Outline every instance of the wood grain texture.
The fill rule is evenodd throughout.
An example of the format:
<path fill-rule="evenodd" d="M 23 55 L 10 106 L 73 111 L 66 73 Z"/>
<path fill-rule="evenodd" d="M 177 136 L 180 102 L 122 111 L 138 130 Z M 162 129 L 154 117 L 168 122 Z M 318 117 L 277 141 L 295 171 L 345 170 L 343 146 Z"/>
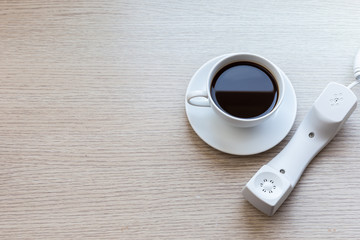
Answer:
<path fill-rule="evenodd" d="M 331 81 L 347 84 L 352 81 L 352 61 L 360 42 L 360 2 L 339 0 L 331 1 L 189 1 L 125 1 L 105 0 L 83 1 L 70 1 L 2 0 L 0 4 L 0 136 L 0 239 L 358 239 L 360 235 L 359 221 L 360 111 L 356 111 L 336 137 L 316 158 L 308 168 L 294 191 L 275 216 L 266 217 L 247 203 L 239 191 L 254 173 L 282 149 L 321 90 Z M 294 86 L 298 99 L 298 112 L 295 124 L 288 137 L 276 147 L 262 154 L 242 157 L 225 154 L 213 149 L 200 140 L 188 124 L 184 107 L 184 95 L 191 76 L 207 60 L 224 53 L 245 51 L 261 54 L 276 63 L 288 75 Z M 360 88 L 354 91 L 360 97 Z"/>

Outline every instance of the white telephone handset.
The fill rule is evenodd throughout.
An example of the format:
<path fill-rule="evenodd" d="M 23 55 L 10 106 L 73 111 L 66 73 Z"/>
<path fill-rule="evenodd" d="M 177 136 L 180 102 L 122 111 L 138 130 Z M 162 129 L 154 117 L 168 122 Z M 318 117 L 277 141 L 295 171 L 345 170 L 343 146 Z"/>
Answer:
<path fill-rule="evenodd" d="M 261 211 L 269 216 L 273 215 L 289 195 L 299 180 L 303 172 L 312 159 L 329 143 L 356 108 L 357 102 L 357 98 L 350 89 L 360 82 L 360 50 L 355 58 L 354 75 L 357 80 L 347 87 L 336 83 L 329 83 L 315 102 L 290 141 L 286 146 L 278 155 L 265 165 L 259 169 L 257 173 L 251 178 L 242 191 L 244 198 Z"/>

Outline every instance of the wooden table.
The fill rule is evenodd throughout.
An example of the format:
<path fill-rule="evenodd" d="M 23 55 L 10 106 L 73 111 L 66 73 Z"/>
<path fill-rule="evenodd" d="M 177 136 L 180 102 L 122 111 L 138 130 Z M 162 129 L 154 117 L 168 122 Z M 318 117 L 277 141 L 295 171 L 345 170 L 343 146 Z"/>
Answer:
<path fill-rule="evenodd" d="M 2 0 L 0 4 L 0 136 L 0 239 L 360 239 L 360 197 L 360 112 L 358 108 L 334 140 L 320 153 L 307 169 L 293 193 L 273 217 L 267 217 L 251 206 L 240 194 L 240 190 L 254 173 L 284 147 L 322 89 L 331 81 L 348 85 L 352 80 L 352 68 L 353 58 L 360 43 L 360 2 L 343 0 L 327 1 L 172 1 L 118 1 L 112 0 L 70 1 Z M 251 156 L 234 156 L 220 152 L 210 147 L 199 138 L 188 123 L 184 106 L 184 94 L 192 75 L 206 61 L 221 54 L 244 51 L 260 54 L 275 62 L 289 77 L 296 91 L 298 102 L 297 118 L 289 135 L 277 146 L 264 153 Z M 360 87 L 353 90 L 360 97 Z"/>

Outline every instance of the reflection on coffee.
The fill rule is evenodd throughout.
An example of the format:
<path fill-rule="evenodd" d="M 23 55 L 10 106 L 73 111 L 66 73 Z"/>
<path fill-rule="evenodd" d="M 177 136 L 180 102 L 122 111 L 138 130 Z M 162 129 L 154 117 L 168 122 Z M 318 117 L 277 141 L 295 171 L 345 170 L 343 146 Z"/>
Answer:
<path fill-rule="evenodd" d="M 249 62 L 237 62 L 228 65 L 221 69 L 215 76 L 211 84 L 211 95 L 216 105 L 229 114 L 235 117 L 242 118 L 256 118 L 267 114 L 274 108 L 278 99 L 278 87 L 274 78 L 270 72 L 265 68 L 255 63 Z"/>

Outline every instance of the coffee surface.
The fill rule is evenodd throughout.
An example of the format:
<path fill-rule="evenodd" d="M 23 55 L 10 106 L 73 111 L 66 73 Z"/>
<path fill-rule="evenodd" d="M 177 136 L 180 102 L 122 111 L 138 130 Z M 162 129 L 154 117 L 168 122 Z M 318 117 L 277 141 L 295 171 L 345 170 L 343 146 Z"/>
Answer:
<path fill-rule="evenodd" d="M 275 106 L 278 99 L 278 87 L 274 78 L 270 72 L 265 68 L 255 63 L 249 62 L 237 62 L 228 65 L 220 70 L 213 79 L 211 86 L 211 94 L 215 104 L 230 115 L 240 118 L 254 118 L 262 116 L 270 112 Z"/>

